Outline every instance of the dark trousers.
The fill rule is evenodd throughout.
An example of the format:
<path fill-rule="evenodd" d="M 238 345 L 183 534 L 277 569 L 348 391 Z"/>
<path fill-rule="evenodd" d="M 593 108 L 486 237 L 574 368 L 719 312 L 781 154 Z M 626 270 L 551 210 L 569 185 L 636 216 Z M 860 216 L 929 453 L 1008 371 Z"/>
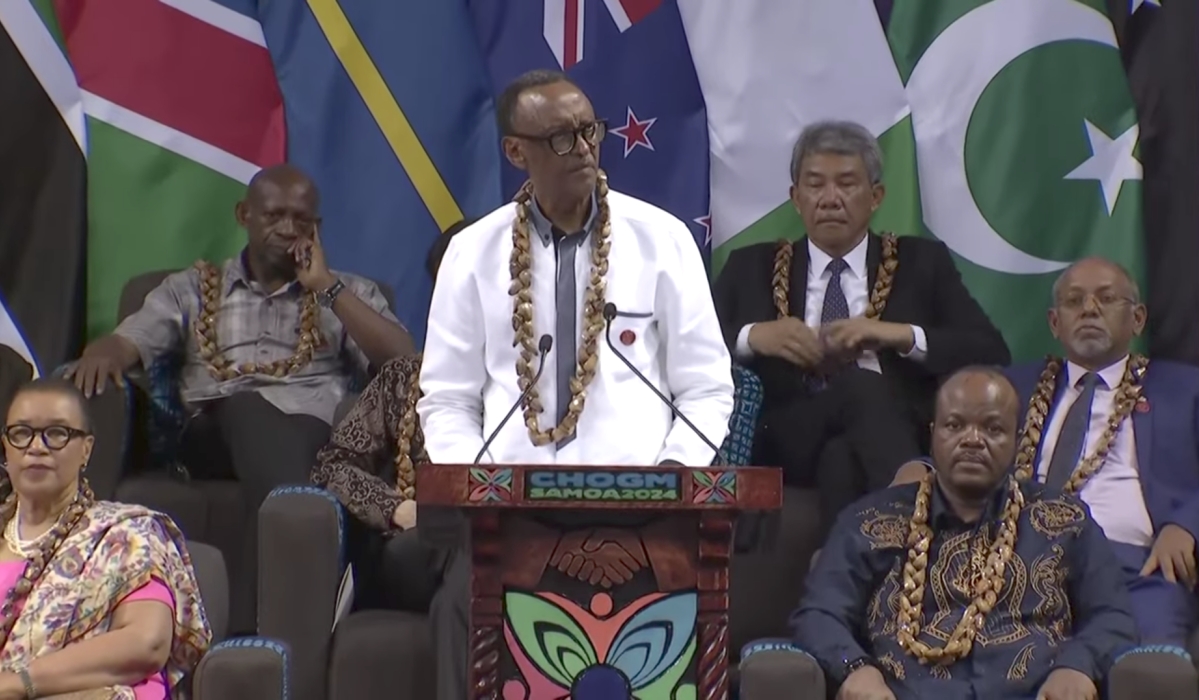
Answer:
<path fill-rule="evenodd" d="M 230 562 L 231 582 L 230 617 L 232 632 L 239 633 L 252 631 L 256 617 L 257 531 L 257 511 L 272 489 L 280 486 L 307 484 L 316 453 L 329 441 L 330 426 L 316 417 L 300 414 L 286 414 L 254 392 L 241 392 L 219 400 L 203 404 L 201 412 L 190 419 L 181 437 L 179 456 L 194 479 L 235 479 L 241 484 L 246 500 L 248 525 L 243 556 L 240 562 Z"/>
<path fill-rule="evenodd" d="M 358 585 L 355 604 L 358 609 L 383 609 L 426 614 L 441 584 L 448 558 L 448 552 L 434 547 L 420 540 L 415 529 L 389 536 L 372 531 L 366 535 L 367 544 L 355 557 Z"/>
<path fill-rule="evenodd" d="M 1133 615 L 1138 627 L 1141 645 L 1173 645 L 1185 650 L 1189 648 L 1189 641 L 1199 619 L 1199 602 L 1194 591 L 1190 590 L 1183 584 L 1169 582 L 1158 572 L 1143 578 L 1139 573 L 1149 555 L 1149 548 L 1115 542 L 1109 542 L 1129 581 L 1129 592 Z"/>
<path fill-rule="evenodd" d="M 436 659 L 437 689 L 436 700 L 462 700 L 470 697 L 468 685 L 469 641 L 469 594 L 471 583 L 471 565 L 469 551 L 457 550 L 450 554 L 441 587 L 433 597 L 429 612 L 430 622 Z"/>
<path fill-rule="evenodd" d="M 822 509 L 822 538 L 827 535 L 840 511 L 867 493 L 886 488 L 902 464 L 921 455 L 919 432 L 909 406 L 896 395 L 890 385 L 879 373 L 852 366 L 833 377 L 825 389 L 795 398 L 784 404 L 764 407 L 761 434 L 761 463 L 782 466 L 787 485 L 805 488 L 815 487 L 820 493 Z"/>

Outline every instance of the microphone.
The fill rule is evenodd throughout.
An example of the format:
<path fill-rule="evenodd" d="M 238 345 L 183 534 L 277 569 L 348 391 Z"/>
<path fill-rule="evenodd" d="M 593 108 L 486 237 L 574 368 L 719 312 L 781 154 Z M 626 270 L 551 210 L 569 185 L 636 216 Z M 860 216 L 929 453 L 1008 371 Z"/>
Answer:
<path fill-rule="evenodd" d="M 615 303 L 607 302 L 603 309 L 603 316 L 605 320 L 605 339 L 608 347 L 634 374 L 642 382 L 667 406 L 671 409 L 673 415 L 683 421 L 706 445 L 714 450 L 715 461 L 718 465 L 725 466 L 723 458 L 718 447 L 691 422 L 675 405 L 670 399 L 666 396 L 616 348 L 611 339 L 611 323 L 618 313 Z M 701 465 L 687 465 L 691 466 L 703 466 Z"/>
<path fill-rule="evenodd" d="M 477 465 L 499 433 L 536 386 L 542 374 L 546 357 L 552 348 L 553 342 L 552 335 L 545 334 L 540 337 L 538 344 L 538 368 L 532 380 L 496 427 L 488 437 L 474 460 L 473 465 Z"/>

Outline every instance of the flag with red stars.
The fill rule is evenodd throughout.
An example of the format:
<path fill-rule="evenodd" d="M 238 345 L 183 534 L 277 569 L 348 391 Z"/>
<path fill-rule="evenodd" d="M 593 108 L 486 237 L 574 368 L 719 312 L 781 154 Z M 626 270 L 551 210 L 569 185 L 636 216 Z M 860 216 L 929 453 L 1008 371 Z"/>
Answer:
<path fill-rule="evenodd" d="M 597 3 L 580 0 L 470 0 L 470 6 L 496 95 L 518 75 L 533 69 L 562 69 L 587 92 L 599 118 L 607 120 L 609 129 L 601 150 L 601 166 L 607 173 L 613 188 L 661 207 L 688 224 L 705 254 L 710 249 L 709 220 L 709 146 L 705 107 L 676 0 L 605 0 Z M 526 176 L 506 163 L 503 175 L 504 195 L 514 194 Z"/>

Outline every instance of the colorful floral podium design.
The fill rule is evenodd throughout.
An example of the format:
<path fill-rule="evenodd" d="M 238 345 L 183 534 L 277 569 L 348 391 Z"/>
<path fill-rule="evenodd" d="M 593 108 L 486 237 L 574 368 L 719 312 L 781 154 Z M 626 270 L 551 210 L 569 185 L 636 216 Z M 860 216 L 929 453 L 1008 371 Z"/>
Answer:
<path fill-rule="evenodd" d="M 781 479 L 778 470 L 756 468 L 588 467 L 424 465 L 417 474 L 420 507 L 459 508 L 470 522 L 473 571 L 471 610 L 471 698 L 502 700 L 686 700 L 726 698 L 728 693 L 728 572 L 734 521 L 739 510 L 768 511 L 781 507 Z"/>

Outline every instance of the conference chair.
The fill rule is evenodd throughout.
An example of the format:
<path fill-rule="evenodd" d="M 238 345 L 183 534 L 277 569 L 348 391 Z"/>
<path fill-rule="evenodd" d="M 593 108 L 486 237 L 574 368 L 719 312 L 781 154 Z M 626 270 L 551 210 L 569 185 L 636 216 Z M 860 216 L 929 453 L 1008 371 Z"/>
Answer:
<path fill-rule="evenodd" d="M 181 357 L 163 357 L 152 365 L 128 376 L 125 391 L 112 390 L 92 400 L 97 445 L 87 472 L 97 497 L 144 505 L 169 514 L 188 538 L 212 544 L 222 552 L 226 561 L 240 563 L 248 530 L 254 523 L 247 520 L 246 503 L 239 483 L 232 479 L 193 479 L 177 465 L 176 452 L 185 417 L 178 388 Z M 119 299 L 118 322 L 139 310 L 148 294 L 175 270 L 162 270 L 138 275 L 127 282 Z M 237 575 L 242 566 L 234 566 L 233 589 L 244 596 L 252 595 L 254 583 Z M 395 306 L 392 291 L 388 286 L 376 282 L 390 306 Z M 237 629 L 252 629 L 254 620 L 233 620 Z M 363 377 L 357 383 L 364 385 L 367 378 Z"/>
<path fill-rule="evenodd" d="M 340 620 L 334 630 L 335 600 L 347 563 L 347 537 L 351 518 L 331 493 L 314 487 L 278 489 L 259 512 L 260 543 L 264 558 L 260 573 L 259 632 L 286 642 L 291 653 L 291 685 L 298 700 L 334 700 L 385 695 L 402 700 L 423 700 L 435 694 L 434 659 L 425 615 L 383 610 L 356 610 Z M 796 607 L 818 529 L 818 506 L 814 492 L 786 489 L 783 509 L 770 545 L 735 554 L 732 561 L 730 627 L 733 651 L 755 637 L 785 634 L 788 615 Z M 737 366 L 734 375 L 737 392 L 731 432 L 722 449 L 731 465 L 748 465 L 762 397 L 761 381 L 751 372 Z"/>
<path fill-rule="evenodd" d="M 201 598 L 213 635 L 213 645 L 200 662 L 191 680 L 192 696 L 195 700 L 287 700 L 287 651 L 281 643 L 258 637 L 227 640 L 229 585 L 224 559 L 217 548 L 190 540 L 186 545 L 191 558 Z"/>

